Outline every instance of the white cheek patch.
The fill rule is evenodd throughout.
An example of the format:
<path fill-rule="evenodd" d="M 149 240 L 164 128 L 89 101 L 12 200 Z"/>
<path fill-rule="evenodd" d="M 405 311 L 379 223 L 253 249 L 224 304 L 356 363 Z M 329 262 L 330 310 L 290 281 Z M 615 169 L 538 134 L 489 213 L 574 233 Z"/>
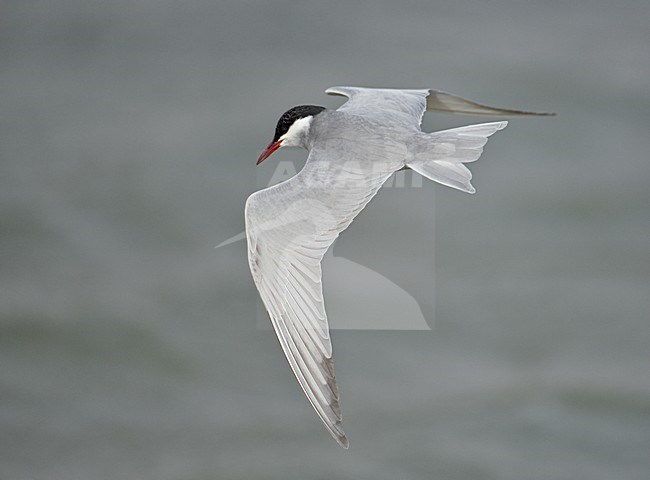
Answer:
<path fill-rule="evenodd" d="M 307 116 L 299 119 L 294 122 L 286 133 L 280 137 L 283 146 L 301 146 L 305 137 L 309 131 L 313 116 Z"/>

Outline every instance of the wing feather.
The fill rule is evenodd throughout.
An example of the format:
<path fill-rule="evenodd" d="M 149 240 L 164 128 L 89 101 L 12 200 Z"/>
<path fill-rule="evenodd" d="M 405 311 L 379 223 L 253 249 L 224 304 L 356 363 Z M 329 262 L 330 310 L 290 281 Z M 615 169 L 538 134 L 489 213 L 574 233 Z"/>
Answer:
<path fill-rule="evenodd" d="M 493 107 L 485 105 L 454 95 L 438 90 L 430 89 L 426 101 L 426 111 L 431 111 L 447 113 L 488 116 L 551 116 L 556 113 L 544 112 L 535 112 Z"/>
<path fill-rule="evenodd" d="M 326 94 L 344 96 L 349 99 L 338 110 L 354 114 L 383 119 L 385 123 L 400 124 L 405 127 L 414 128 L 419 128 L 426 106 L 426 98 L 429 93 L 428 89 L 384 89 L 353 87 L 331 87 L 326 90 Z"/>
<path fill-rule="evenodd" d="M 399 118 L 403 124 L 419 126 L 425 111 L 459 114 L 487 116 L 547 116 L 556 114 L 547 112 L 535 112 L 494 107 L 482 104 L 435 89 L 380 89 L 356 87 L 332 87 L 325 90 L 328 94 L 348 97 L 348 101 L 337 110 L 344 111 L 355 114 L 375 117 L 379 116 L 384 117 L 389 113 Z"/>
<path fill-rule="evenodd" d="M 327 250 L 338 236 L 373 197 L 384 182 L 403 162 L 402 158 L 389 161 L 370 159 L 360 163 L 352 145 L 342 149 L 331 177 L 324 179 L 322 172 L 323 162 L 329 162 L 333 149 L 323 144 L 322 148 L 313 148 L 303 170 L 294 177 L 283 183 L 252 194 L 247 201 L 245 213 L 249 263 L 253 277 L 283 351 L 303 391 L 330 433 L 344 449 L 348 447 L 348 441 L 342 428 L 338 389 L 332 359 L 332 349 L 323 297 L 321 261 Z M 388 155 L 396 150 L 387 149 Z"/>

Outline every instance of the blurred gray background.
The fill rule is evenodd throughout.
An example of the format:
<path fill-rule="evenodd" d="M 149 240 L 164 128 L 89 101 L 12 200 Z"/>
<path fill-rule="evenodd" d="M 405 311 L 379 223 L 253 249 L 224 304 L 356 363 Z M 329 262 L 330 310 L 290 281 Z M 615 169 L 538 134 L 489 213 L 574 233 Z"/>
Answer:
<path fill-rule="evenodd" d="M 534 2 L 530 1 L 229 1 L 21 0 L 0 3 L 0 478 L 13 480 L 359 479 L 648 479 L 650 474 L 650 88 L 650 7 L 647 1 Z M 340 449 L 321 425 L 294 380 L 272 332 L 257 328 L 257 301 L 242 242 L 215 251 L 213 246 L 242 230 L 244 199 L 258 187 L 255 159 L 271 137 L 276 120 L 288 107 L 306 102 L 336 108 L 342 99 L 324 96 L 325 87 L 343 85 L 438 88 L 496 106 L 557 111 L 556 118 L 516 119 L 489 143 L 483 158 L 473 166 L 476 196 L 427 183 L 424 192 L 435 206 L 435 328 L 431 331 L 335 331 L 332 338 L 350 451 Z M 371 248 L 390 253 L 402 235 L 420 235 L 424 227 L 415 220 L 409 233 L 392 227 L 391 218 L 408 218 L 414 207 L 399 203 L 396 189 L 388 203 L 379 196 L 340 239 L 370 232 Z M 425 131 L 469 123 L 478 119 L 427 115 Z M 305 152 L 278 152 L 262 166 Z M 364 264 L 363 259 L 348 251 L 345 258 Z"/>

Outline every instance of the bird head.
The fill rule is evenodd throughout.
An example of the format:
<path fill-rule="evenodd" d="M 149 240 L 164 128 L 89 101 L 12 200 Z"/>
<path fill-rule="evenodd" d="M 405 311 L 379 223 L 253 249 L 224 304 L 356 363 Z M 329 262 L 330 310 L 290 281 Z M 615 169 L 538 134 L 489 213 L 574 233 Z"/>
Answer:
<path fill-rule="evenodd" d="M 277 123 L 273 139 L 262 153 L 256 162 L 259 164 L 271 155 L 273 152 L 281 147 L 300 146 L 304 146 L 304 140 L 308 133 L 314 116 L 322 112 L 326 107 L 311 105 L 300 105 L 292 108 L 285 112 L 280 118 Z"/>

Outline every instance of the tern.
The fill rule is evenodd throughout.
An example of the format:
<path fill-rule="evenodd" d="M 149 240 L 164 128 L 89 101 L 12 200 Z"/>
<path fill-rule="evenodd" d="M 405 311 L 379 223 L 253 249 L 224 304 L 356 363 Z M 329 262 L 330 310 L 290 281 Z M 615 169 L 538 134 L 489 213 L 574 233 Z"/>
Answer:
<path fill-rule="evenodd" d="M 386 89 L 351 87 L 331 87 L 325 93 L 347 97 L 347 101 L 336 110 L 314 105 L 301 105 L 286 111 L 277 123 L 273 139 L 257 160 L 258 165 L 281 147 L 302 147 L 310 152 L 301 172 L 284 182 L 253 193 L 247 200 L 245 208 L 245 225 L 250 270 L 282 349 L 301 388 L 329 432 L 341 447 L 348 449 L 349 442 L 342 428 L 338 389 L 333 368 L 331 344 L 323 297 L 321 261 L 329 247 L 376 194 L 384 182 L 396 171 L 410 169 L 433 181 L 469 193 L 476 192 L 470 181 L 472 176 L 465 164 L 478 159 L 489 136 L 506 127 L 507 121 L 477 124 L 430 133 L 421 132 L 420 124 L 425 111 L 494 116 L 519 115 L 553 115 L 491 107 L 440 91 L 429 89 Z"/>

